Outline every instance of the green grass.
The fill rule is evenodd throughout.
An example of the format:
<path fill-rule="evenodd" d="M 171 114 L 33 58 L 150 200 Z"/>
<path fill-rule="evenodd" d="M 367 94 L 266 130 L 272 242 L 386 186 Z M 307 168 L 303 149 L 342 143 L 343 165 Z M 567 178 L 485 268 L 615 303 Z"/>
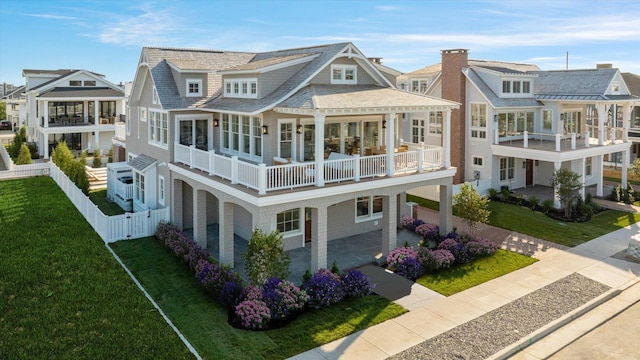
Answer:
<path fill-rule="evenodd" d="M 123 358 L 185 359 L 194 357 L 113 257 L 102 241 L 50 177 L 35 177 L 26 179 L 0 181 L 0 359 L 88 359 Z"/>
<path fill-rule="evenodd" d="M 418 204 L 423 207 L 438 211 L 439 211 L 439 202 L 427 199 L 413 195 L 407 194 L 406 197 L 406 201 L 409 202 L 414 202 Z"/>
<path fill-rule="evenodd" d="M 98 207 L 105 215 L 110 216 L 123 214 L 126 212 L 116 203 L 108 200 L 106 196 L 107 192 L 106 188 L 101 190 L 94 190 L 89 192 L 89 197 L 92 202 L 98 206 Z"/>
<path fill-rule="evenodd" d="M 582 223 L 562 222 L 551 218 L 540 212 L 535 212 L 528 208 L 492 200 L 489 205 L 491 212 L 488 224 L 550 241 L 572 247 L 640 221 L 640 214 L 636 214 L 613 210 L 607 210 L 593 216 L 589 222 Z"/>
<path fill-rule="evenodd" d="M 131 241 L 122 241 L 112 244 L 113 248 L 176 325 L 203 357 L 214 359 L 282 359 L 305 351 L 394 317 L 404 313 L 405 309 L 379 296 L 369 296 L 362 299 L 351 299 L 325 309 L 306 312 L 284 328 L 260 332 L 239 330 L 227 325 L 227 310 L 216 303 L 200 286 L 188 268 L 162 247 L 152 237 Z"/>
<path fill-rule="evenodd" d="M 448 296 L 459 292 L 527 266 L 537 261 L 537 259 L 500 249 L 492 256 L 477 259 L 471 263 L 459 265 L 442 271 L 426 274 L 417 279 L 417 283 L 435 291 L 443 295 Z"/>
<path fill-rule="evenodd" d="M 614 182 L 619 184 L 621 183 L 621 179 L 620 178 L 612 177 L 603 177 L 604 180 Z M 640 181 L 628 179 L 627 181 L 629 184 L 636 185 L 640 185 Z"/>

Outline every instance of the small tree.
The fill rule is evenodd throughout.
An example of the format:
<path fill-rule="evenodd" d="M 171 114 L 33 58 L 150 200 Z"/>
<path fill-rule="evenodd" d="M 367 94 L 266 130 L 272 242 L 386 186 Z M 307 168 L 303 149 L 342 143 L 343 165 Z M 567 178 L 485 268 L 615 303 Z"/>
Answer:
<path fill-rule="evenodd" d="M 102 156 L 101 151 L 99 148 L 95 148 L 94 151 L 93 156 L 93 160 L 92 164 L 93 168 L 99 168 L 102 166 L 102 162 L 101 157 Z"/>
<path fill-rule="evenodd" d="M 9 154 L 14 160 L 18 157 L 21 150 L 22 146 L 26 141 L 26 127 L 22 127 L 19 132 L 17 132 L 14 136 L 14 138 L 12 144 L 9 149 Z"/>
<path fill-rule="evenodd" d="M 632 163 L 629 168 L 628 170 L 630 174 L 636 177 L 640 178 L 640 158 L 636 158 Z"/>
<path fill-rule="evenodd" d="M 463 183 L 460 188 L 460 192 L 453 196 L 453 214 L 462 217 L 468 225 L 469 233 L 474 234 L 478 225 L 482 223 L 487 223 L 490 213 L 488 207 L 490 200 L 485 196 L 479 195 L 471 184 Z"/>
<path fill-rule="evenodd" d="M 31 153 L 28 146 L 24 143 L 22 143 L 16 162 L 17 165 L 26 164 L 30 164 L 32 163 L 31 158 Z"/>
<path fill-rule="evenodd" d="M 580 175 L 566 168 L 562 168 L 555 171 L 551 180 L 551 185 L 557 192 L 560 202 L 564 208 L 566 217 L 570 219 L 571 213 L 571 209 L 574 200 L 578 195 L 578 190 L 582 188 L 582 183 L 580 180 Z"/>
<path fill-rule="evenodd" d="M 259 229 L 255 229 L 253 233 L 244 255 L 245 269 L 246 274 L 250 282 L 255 285 L 260 286 L 265 283 L 267 279 L 274 277 L 285 279 L 289 276 L 289 266 L 290 260 L 287 252 L 284 251 L 282 239 L 282 235 L 276 230 L 268 234 Z"/>
<path fill-rule="evenodd" d="M 107 153 L 107 163 L 112 163 L 113 161 L 113 147 L 110 147 Z"/>
<path fill-rule="evenodd" d="M 65 141 L 60 141 L 52 153 L 51 157 L 54 163 L 67 175 L 69 168 L 74 160 L 73 154 L 72 154 Z"/>

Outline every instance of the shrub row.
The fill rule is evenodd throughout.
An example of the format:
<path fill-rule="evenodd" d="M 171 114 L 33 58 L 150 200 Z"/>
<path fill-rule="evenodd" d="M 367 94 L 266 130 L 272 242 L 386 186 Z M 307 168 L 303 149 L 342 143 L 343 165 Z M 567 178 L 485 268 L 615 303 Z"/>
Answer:
<path fill-rule="evenodd" d="M 498 248 L 495 243 L 483 238 L 475 238 L 469 235 L 457 233 L 455 229 L 446 235 L 440 235 L 438 226 L 424 223 L 424 221 L 406 216 L 401 219 L 402 226 L 421 235 L 423 239 L 420 243 L 417 250 L 407 246 L 399 247 L 390 252 L 387 257 L 387 268 L 409 279 L 414 280 L 428 271 L 436 271 L 448 268 L 453 265 L 467 263 L 479 257 L 494 255 Z"/>
<path fill-rule="evenodd" d="M 303 311 L 309 308 L 319 308 L 337 303 L 346 297 L 361 297 L 373 293 L 374 286 L 366 275 L 357 270 L 346 271 L 342 276 L 323 268 L 305 277 L 302 287 L 298 287 L 290 281 L 274 277 L 267 279 L 262 286 L 245 285 L 240 276 L 227 266 L 218 264 L 212 259 L 207 251 L 185 236 L 179 229 L 168 223 L 160 223 L 154 235 L 160 242 L 193 271 L 200 284 L 222 305 L 229 309 L 229 323 L 239 328 L 255 330 L 264 330 L 285 325 Z"/>

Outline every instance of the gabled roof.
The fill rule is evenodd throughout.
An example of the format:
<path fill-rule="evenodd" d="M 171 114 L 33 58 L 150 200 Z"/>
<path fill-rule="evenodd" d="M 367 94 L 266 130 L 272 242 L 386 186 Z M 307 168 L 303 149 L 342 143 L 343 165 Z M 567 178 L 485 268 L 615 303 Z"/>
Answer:
<path fill-rule="evenodd" d="M 298 54 L 283 56 L 276 56 L 271 58 L 254 61 L 249 63 L 236 66 L 220 71 L 223 73 L 237 71 L 250 70 L 258 70 L 262 69 L 276 65 L 283 64 L 295 60 L 303 59 L 310 56 L 315 55 L 312 53 L 301 53 L 303 54 Z"/>
<path fill-rule="evenodd" d="M 58 98 L 74 98 L 89 97 L 93 98 L 104 97 L 117 97 L 124 98 L 124 89 L 118 90 L 107 87 L 57 87 L 40 93 L 39 97 Z"/>
<path fill-rule="evenodd" d="M 534 84 L 534 93 L 538 95 L 604 95 L 607 91 L 610 84 L 616 75 L 618 71 L 617 69 L 588 69 L 584 70 L 560 70 L 531 72 L 539 75 Z"/>
<path fill-rule="evenodd" d="M 621 73 L 622 76 L 631 94 L 636 96 L 640 96 L 640 75 L 635 74 L 631 73 Z"/>
<path fill-rule="evenodd" d="M 24 85 L 22 85 L 18 87 L 13 89 L 13 90 L 2 97 L 2 99 L 14 99 L 17 97 L 24 96 L 26 86 Z"/>
<path fill-rule="evenodd" d="M 130 167 L 139 172 L 144 172 L 150 167 L 158 161 L 156 159 L 144 154 L 140 154 L 131 160 L 127 163 Z"/>
<path fill-rule="evenodd" d="M 484 81 L 476 72 L 473 68 L 468 68 L 463 71 L 467 77 L 494 107 L 495 108 L 508 108 L 531 107 L 543 106 L 538 100 L 532 98 L 502 98 L 497 95 Z"/>
<path fill-rule="evenodd" d="M 148 67 L 157 91 L 160 102 L 164 109 L 171 109 L 186 108 L 214 96 L 218 95 L 222 85 L 222 76 L 216 71 L 239 65 L 245 64 L 255 57 L 255 53 L 239 52 L 229 52 L 210 50 L 149 47 L 143 47 L 140 62 Z M 202 97 L 181 97 L 174 80 L 169 62 L 178 66 L 181 65 L 186 67 L 201 66 L 209 70 L 207 74 L 208 92 Z"/>
<path fill-rule="evenodd" d="M 276 106 L 275 110 L 280 112 L 303 113 L 309 113 L 305 110 L 325 110 L 346 111 L 351 113 L 355 110 L 378 112 L 390 110 L 395 110 L 399 112 L 418 111 L 436 108 L 458 108 L 459 104 L 455 102 L 381 86 L 373 85 L 340 85 L 312 84 L 303 88 Z"/>

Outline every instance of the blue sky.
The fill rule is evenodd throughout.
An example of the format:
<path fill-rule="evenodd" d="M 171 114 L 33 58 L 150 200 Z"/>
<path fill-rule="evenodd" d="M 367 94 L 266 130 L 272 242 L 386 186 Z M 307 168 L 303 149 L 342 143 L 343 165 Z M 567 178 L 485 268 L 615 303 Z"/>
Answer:
<path fill-rule="evenodd" d="M 544 70 L 565 69 L 567 56 L 570 69 L 594 68 L 596 63 L 611 63 L 622 71 L 640 74 L 640 1 L 593 0 L 481 1 L 320 1 L 223 1 L 209 0 L 179 1 L 131 1 L 0 0 L 0 83 L 24 84 L 22 69 L 86 69 L 106 75 L 107 80 L 115 83 L 133 80 L 142 46 L 158 46 L 258 52 L 339 42 L 351 41 L 368 57 L 382 57 L 384 64 L 403 72 L 409 72 L 440 61 L 440 49 L 469 48 L 470 58 L 477 59 L 534 63 Z"/>

